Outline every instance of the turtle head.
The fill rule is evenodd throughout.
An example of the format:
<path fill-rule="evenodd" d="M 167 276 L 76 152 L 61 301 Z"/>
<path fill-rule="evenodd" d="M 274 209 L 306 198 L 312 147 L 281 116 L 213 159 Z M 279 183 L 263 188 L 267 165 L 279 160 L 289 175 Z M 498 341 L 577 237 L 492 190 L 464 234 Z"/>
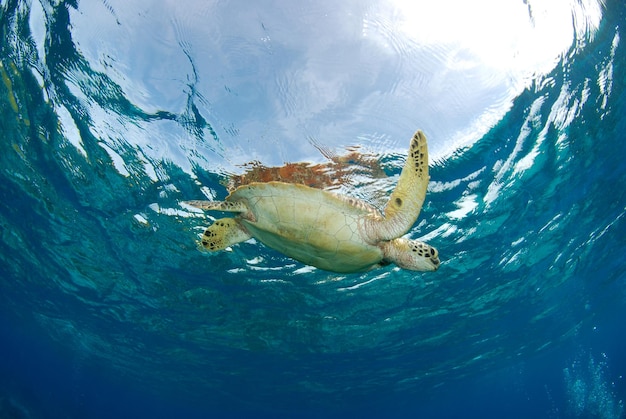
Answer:
<path fill-rule="evenodd" d="M 438 251 L 433 247 L 423 242 L 416 240 L 411 240 L 404 238 L 400 238 L 381 243 L 381 245 L 384 255 L 384 260 L 394 263 L 404 269 L 419 271 L 436 271 L 440 265 L 440 261 L 438 255 Z"/>

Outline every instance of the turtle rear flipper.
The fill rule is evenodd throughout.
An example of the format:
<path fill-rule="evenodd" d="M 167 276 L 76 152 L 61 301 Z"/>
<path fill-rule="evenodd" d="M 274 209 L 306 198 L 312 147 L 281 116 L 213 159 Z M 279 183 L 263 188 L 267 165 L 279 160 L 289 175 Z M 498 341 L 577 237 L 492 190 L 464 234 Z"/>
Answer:
<path fill-rule="evenodd" d="M 206 250 L 213 251 L 222 250 L 234 244 L 245 241 L 251 238 L 250 234 L 243 230 L 240 224 L 235 219 L 229 218 L 222 218 L 224 219 L 219 219 L 213 224 L 207 228 L 203 234 L 201 241 L 202 245 Z"/>
<path fill-rule="evenodd" d="M 194 200 L 189 201 L 183 201 L 183 203 L 194 207 L 200 209 L 205 210 L 209 210 L 229 212 L 237 212 L 246 213 L 248 210 L 248 208 L 244 202 L 220 201 L 212 201 Z"/>

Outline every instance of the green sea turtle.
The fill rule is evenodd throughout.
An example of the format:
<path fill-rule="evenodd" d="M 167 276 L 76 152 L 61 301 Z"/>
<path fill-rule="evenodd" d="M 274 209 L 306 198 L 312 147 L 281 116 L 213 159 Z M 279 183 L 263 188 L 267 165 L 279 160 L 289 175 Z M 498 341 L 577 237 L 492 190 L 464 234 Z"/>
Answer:
<path fill-rule="evenodd" d="M 411 140 L 408 158 L 403 168 L 397 185 L 384 209 L 384 215 L 375 208 L 357 199 L 302 185 L 279 182 L 253 183 L 237 188 L 223 202 L 203 201 L 185 201 L 198 209 L 239 213 L 236 218 L 224 218 L 216 220 L 204 233 L 201 240 L 203 247 L 210 251 L 217 251 L 254 237 L 266 245 L 299 261 L 325 270 L 343 273 L 358 272 L 393 263 L 404 269 L 423 271 L 435 271 L 440 263 L 437 250 L 429 245 L 420 241 L 401 238 L 414 224 L 420 212 L 425 196 L 429 179 L 427 140 L 422 131 L 417 131 Z"/>

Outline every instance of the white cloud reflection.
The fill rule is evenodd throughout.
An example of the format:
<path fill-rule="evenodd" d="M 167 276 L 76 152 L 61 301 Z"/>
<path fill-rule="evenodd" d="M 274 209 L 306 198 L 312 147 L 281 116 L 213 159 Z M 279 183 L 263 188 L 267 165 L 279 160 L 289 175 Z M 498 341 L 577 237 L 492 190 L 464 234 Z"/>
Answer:
<path fill-rule="evenodd" d="M 511 102 L 533 79 L 551 71 L 576 38 L 591 37 L 601 21 L 601 0 L 435 0 L 350 0 L 345 2 L 272 0 L 254 2 L 158 1 L 133 2 L 111 0 L 107 2 L 83 1 L 72 15 L 73 38 L 94 69 L 105 72 L 122 87 L 131 101 L 147 111 L 164 110 L 178 114 L 184 111 L 191 90 L 200 113 L 214 128 L 221 142 L 219 147 L 196 145 L 202 160 L 191 154 L 194 140 L 180 140 L 190 135 L 175 124 L 144 125 L 128 142 L 141 148 L 153 161 L 166 158 L 188 170 L 191 159 L 210 169 L 236 170 L 235 165 L 257 159 L 268 165 L 292 161 L 323 159 L 306 138 L 311 137 L 332 149 L 359 143 L 376 152 L 403 151 L 416 127 L 424 129 L 429 137 L 433 158 L 441 157 L 460 145 L 475 141 L 510 109 Z"/>

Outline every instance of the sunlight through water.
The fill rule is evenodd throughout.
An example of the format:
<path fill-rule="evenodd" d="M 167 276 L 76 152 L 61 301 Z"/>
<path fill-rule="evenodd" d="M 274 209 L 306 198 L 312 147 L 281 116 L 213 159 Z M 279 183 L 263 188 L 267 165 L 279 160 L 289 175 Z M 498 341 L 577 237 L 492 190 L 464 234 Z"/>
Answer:
<path fill-rule="evenodd" d="M 546 355 L 569 351 L 598 318 L 625 307 L 626 167 L 624 7 L 622 0 L 334 1 L 263 0 L 243 7 L 234 1 L 101 1 L 11 0 L 0 3 L 0 288 L 0 313 L 33 344 L 14 353 L 42 352 L 70 360 L 67 375 L 68 406 L 80 405 L 82 388 L 101 395 L 96 375 L 124 395 L 134 389 L 191 406 L 278 410 L 286 415 L 304 408 L 351 407 L 392 397 L 419 403 L 463 381 Z M 399 179 L 411 137 L 420 128 L 428 136 L 430 181 L 421 214 L 405 237 L 427 241 L 439 250 L 442 266 L 435 272 L 416 273 L 391 266 L 356 274 L 336 274 L 300 264 L 252 239 L 212 254 L 198 250 L 203 230 L 222 214 L 204 213 L 184 203 L 191 200 L 221 200 L 242 184 L 280 180 L 333 190 L 383 209 Z M 600 393 L 620 413 L 619 394 L 592 383 L 605 365 L 591 360 L 588 364 L 554 365 L 561 384 L 565 370 L 569 399 L 560 403 L 591 406 L 591 398 Z"/>

